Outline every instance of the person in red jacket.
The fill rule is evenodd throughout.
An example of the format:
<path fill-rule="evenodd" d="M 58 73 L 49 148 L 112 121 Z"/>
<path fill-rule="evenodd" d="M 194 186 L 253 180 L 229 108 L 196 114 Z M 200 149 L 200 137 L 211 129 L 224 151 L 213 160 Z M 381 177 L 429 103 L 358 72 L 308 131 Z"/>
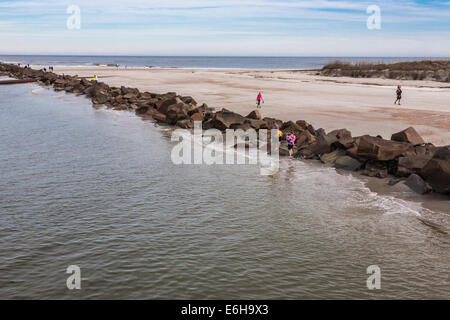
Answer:
<path fill-rule="evenodd" d="M 256 105 L 257 103 L 257 108 L 261 108 L 261 102 L 264 103 L 264 102 L 261 92 L 259 92 L 257 98 Z"/>

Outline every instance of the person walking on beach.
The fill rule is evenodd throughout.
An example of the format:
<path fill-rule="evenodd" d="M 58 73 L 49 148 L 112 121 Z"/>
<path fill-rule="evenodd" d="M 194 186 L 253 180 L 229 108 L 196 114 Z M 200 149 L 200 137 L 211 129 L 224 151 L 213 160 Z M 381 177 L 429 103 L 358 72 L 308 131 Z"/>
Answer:
<path fill-rule="evenodd" d="M 93 82 L 97 82 L 97 77 L 95 74 L 92 79 Z"/>
<path fill-rule="evenodd" d="M 290 134 L 286 136 L 286 139 L 288 143 L 288 147 L 289 153 L 290 158 L 292 158 L 293 154 L 293 149 L 295 145 L 296 137 L 294 134 Z"/>
<path fill-rule="evenodd" d="M 261 108 L 261 102 L 264 103 L 264 102 L 261 92 L 259 92 L 257 98 L 256 105 L 257 103 L 257 108 Z"/>
<path fill-rule="evenodd" d="M 393 103 L 396 104 L 397 104 L 398 101 L 398 105 L 401 105 L 402 94 L 402 90 L 400 84 L 397 88 L 396 92 L 397 98 L 395 102 Z"/>

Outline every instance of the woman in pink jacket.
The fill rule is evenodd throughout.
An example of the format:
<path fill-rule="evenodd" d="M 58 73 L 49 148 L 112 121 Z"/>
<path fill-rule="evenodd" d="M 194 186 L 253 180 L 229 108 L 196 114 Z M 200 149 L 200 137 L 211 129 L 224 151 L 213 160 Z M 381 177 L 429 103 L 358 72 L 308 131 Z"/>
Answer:
<path fill-rule="evenodd" d="M 286 136 L 286 140 L 288 143 L 288 148 L 290 157 L 292 158 L 293 154 L 293 149 L 295 145 L 296 137 L 294 134 L 290 134 Z"/>
<path fill-rule="evenodd" d="M 257 108 L 261 108 L 261 102 L 264 103 L 264 100 L 263 100 L 261 92 L 259 92 L 257 98 L 257 103 L 256 101 L 257 107 Z"/>

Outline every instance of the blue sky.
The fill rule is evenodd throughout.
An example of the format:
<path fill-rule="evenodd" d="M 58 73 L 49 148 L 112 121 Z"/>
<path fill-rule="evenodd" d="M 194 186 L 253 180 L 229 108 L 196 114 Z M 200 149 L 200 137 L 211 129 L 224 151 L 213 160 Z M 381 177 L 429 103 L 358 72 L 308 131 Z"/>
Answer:
<path fill-rule="evenodd" d="M 320 0 L 172 0 L 61 0 L 57 1 L 43 0 L 22 0 L 18 1 L 0 0 L 0 54 L 94 54 L 139 55 L 218 55 L 307 56 L 450 56 L 450 1 L 416 1 L 408 0 L 386 1 Z M 381 10 L 381 30 L 370 30 L 365 26 L 369 14 L 365 11 L 369 5 L 378 5 Z M 81 10 L 81 29 L 69 30 L 66 23 L 70 15 L 65 12 L 69 5 L 77 5 Z"/>

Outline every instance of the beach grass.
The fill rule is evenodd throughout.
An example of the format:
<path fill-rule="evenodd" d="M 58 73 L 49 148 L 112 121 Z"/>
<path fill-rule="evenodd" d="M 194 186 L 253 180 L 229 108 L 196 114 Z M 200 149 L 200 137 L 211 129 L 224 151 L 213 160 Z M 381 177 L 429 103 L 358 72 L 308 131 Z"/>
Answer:
<path fill-rule="evenodd" d="M 327 64 L 322 68 L 321 73 L 322 75 L 331 76 L 342 76 L 358 78 L 380 78 L 404 80 L 429 80 L 445 82 L 450 82 L 450 59 L 446 60 L 427 60 L 392 63 L 392 64 L 378 63 L 380 64 L 364 62 L 353 63 L 337 60 Z"/>

